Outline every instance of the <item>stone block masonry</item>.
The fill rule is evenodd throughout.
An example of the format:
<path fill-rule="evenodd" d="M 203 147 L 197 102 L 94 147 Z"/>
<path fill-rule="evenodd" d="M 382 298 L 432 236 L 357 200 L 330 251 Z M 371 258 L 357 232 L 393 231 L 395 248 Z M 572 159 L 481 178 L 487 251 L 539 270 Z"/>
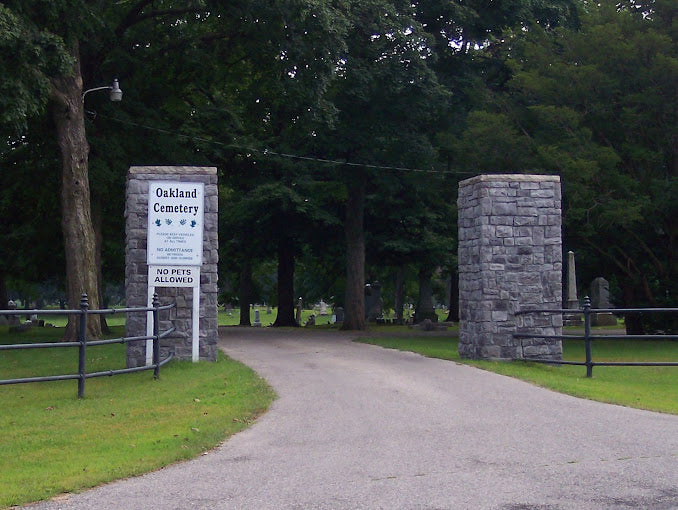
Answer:
<path fill-rule="evenodd" d="M 524 357 L 535 357 L 562 360 L 562 341 L 545 338 L 520 340 L 512 338 L 515 332 L 549 335 L 562 335 L 562 318 L 559 314 L 515 316 L 517 310 L 529 308 L 562 309 L 562 278 L 561 189 L 559 176 L 533 175 L 507 175 L 498 174 L 479 176 L 460 182 L 458 195 L 459 233 L 458 261 L 459 265 L 460 326 L 459 353 L 462 358 L 507 360 Z"/>
<path fill-rule="evenodd" d="M 217 356 L 217 274 L 218 252 L 218 205 L 217 170 L 213 167 L 181 167 L 139 166 L 130 168 L 127 176 L 125 217 L 126 223 L 126 266 L 125 275 L 127 307 L 143 307 L 147 305 L 148 283 L 147 248 L 148 202 L 149 181 L 203 182 L 205 186 L 204 199 L 204 224 L 202 261 L 200 278 L 199 355 L 200 360 L 215 361 Z M 190 360 L 192 356 L 192 288 L 157 287 L 156 291 L 162 305 L 176 301 L 178 307 L 170 311 L 170 316 L 160 317 L 168 319 L 161 323 L 161 329 L 168 329 L 173 324 L 177 331 L 161 343 L 161 360 L 173 350 L 177 358 Z M 127 367 L 143 366 L 146 362 L 145 341 L 127 344 Z M 128 314 L 126 325 L 126 336 L 146 336 L 146 314 Z"/>

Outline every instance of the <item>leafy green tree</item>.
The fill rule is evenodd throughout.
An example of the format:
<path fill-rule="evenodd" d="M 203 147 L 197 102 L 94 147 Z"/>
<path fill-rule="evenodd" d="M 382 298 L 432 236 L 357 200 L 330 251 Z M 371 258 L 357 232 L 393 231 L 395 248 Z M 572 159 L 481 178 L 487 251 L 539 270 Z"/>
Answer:
<path fill-rule="evenodd" d="M 24 16 L 24 12 L 13 9 L 10 1 L 0 5 L 0 53 L 3 57 L 0 61 L 0 125 L 6 130 L 16 133 L 27 127 L 27 119 L 43 113 L 50 95 L 50 83 L 49 76 L 67 70 L 71 64 L 71 60 L 65 49 L 61 38 L 43 27 L 37 26 Z"/>
<path fill-rule="evenodd" d="M 240 233 L 248 236 L 244 242 L 258 245 L 257 255 L 274 254 L 277 259 L 277 297 L 278 313 L 274 326 L 298 326 L 294 314 L 294 278 L 295 258 L 299 255 L 303 240 L 307 238 L 307 233 L 323 222 L 334 222 L 334 218 L 323 211 L 315 200 L 304 192 L 301 186 L 290 186 L 280 183 L 267 183 L 252 189 L 239 203 L 233 221 L 246 229 Z"/>
<path fill-rule="evenodd" d="M 346 188 L 345 227 L 346 256 L 345 329 L 363 329 L 365 325 L 364 309 L 365 255 L 364 213 L 369 190 L 384 180 L 394 179 L 393 175 L 363 166 L 373 164 L 404 166 L 426 165 L 434 156 L 429 137 L 430 123 L 439 112 L 446 99 L 446 93 L 439 85 L 429 65 L 430 39 L 415 16 L 415 12 L 410 2 L 371 0 L 345 3 L 346 17 L 349 21 L 345 52 L 338 61 L 337 75 L 326 97 L 338 108 L 336 119 L 329 129 L 319 132 L 315 143 L 319 150 L 318 156 L 347 161 L 347 165 L 337 170 L 337 180 Z"/>
<path fill-rule="evenodd" d="M 322 80 L 316 79 L 317 63 L 327 66 L 327 62 L 312 56 L 314 31 L 295 26 L 293 22 L 306 16 L 305 27 L 312 27 L 322 9 L 313 10 L 314 2 L 288 2 L 281 8 L 262 1 L 221 2 L 196 0 L 179 5 L 169 1 L 138 0 L 127 3 L 94 3 L 81 0 L 62 0 L 51 2 L 39 0 L 5 2 L 0 13 L 0 23 L 11 28 L 0 40 L 0 47 L 18 50 L 16 59 L 3 60 L 2 87 L 15 89 L 15 93 L 2 98 L 9 107 L 3 121 L 20 123 L 23 114 L 38 114 L 48 97 L 62 159 L 61 188 L 63 236 L 66 256 L 67 290 L 71 307 L 77 306 L 81 291 L 88 292 L 91 308 L 97 308 L 100 300 L 100 253 L 104 240 L 97 236 L 93 219 L 106 217 L 99 205 L 106 204 L 106 167 L 116 159 L 104 154 L 95 176 L 90 172 L 84 93 L 89 88 L 109 81 L 115 71 L 139 88 L 127 89 L 131 107 L 143 115 L 144 123 L 164 134 L 153 138 L 169 149 L 158 161 L 175 163 L 186 159 L 186 152 L 176 150 L 176 132 L 192 137 L 208 134 L 189 120 L 219 119 L 230 128 L 227 133 L 235 134 L 240 115 L 248 108 L 258 111 L 259 130 L 249 130 L 248 135 L 260 135 L 268 121 L 266 108 L 256 96 L 246 103 L 238 92 L 244 86 L 265 82 L 272 88 L 266 98 L 274 98 L 279 91 L 288 97 L 278 102 L 280 108 L 288 104 L 290 109 L 275 119 L 278 126 L 291 126 L 299 117 L 299 102 L 290 98 L 313 87 L 322 87 Z M 275 80 L 286 76 L 294 79 L 295 86 L 274 89 Z M 307 52 L 308 66 L 294 58 L 300 47 Z M 280 48 L 295 29 L 296 47 Z M 215 77 L 228 79 L 225 86 L 213 88 Z M 99 333 L 98 321 L 91 321 L 89 328 L 93 336 Z M 272 35 L 279 44 L 268 49 L 266 43 Z M 255 52 L 249 43 L 251 34 L 257 34 Z M 137 146 L 153 147 L 142 138 L 137 140 Z M 205 161 L 196 150 L 191 159 Z M 88 105 L 98 101 L 93 95 L 87 97 Z M 71 323 L 67 335 L 75 333 Z M 131 118 L 127 125 L 139 125 Z M 159 154 L 158 147 L 147 152 Z M 238 81 L 245 75 L 249 82 Z M 279 73 L 268 73 L 277 67 Z"/>
<path fill-rule="evenodd" d="M 529 171 L 557 173 L 563 176 L 565 207 L 565 238 L 569 247 L 582 253 L 585 270 L 601 272 L 618 285 L 620 304 L 628 306 L 656 305 L 675 301 L 678 252 L 675 197 L 678 190 L 677 123 L 678 107 L 674 84 L 678 82 L 678 47 L 675 42 L 675 5 L 665 2 L 629 4 L 605 1 L 582 6 L 580 32 L 566 29 L 546 30 L 537 26 L 530 27 L 525 41 L 517 41 L 511 46 L 509 64 L 513 74 L 504 91 L 493 96 L 493 104 L 471 116 L 456 148 L 461 164 L 474 164 L 482 169 L 496 170 L 492 147 L 500 145 L 505 153 L 519 158 L 516 167 Z M 501 133 L 479 138 L 474 131 L 499 122 L 505 126 Z M 630 331 L 640 332 L 643 326 L 635 317 L 629 317 L 626 324 Z"/>
<path fill-rule="evenodd" d="M 15 101 L 13 111 L 23 112 L 27 115 L 37 113 L 44 102 L 44 92 L 49 91 L 50 109 L 55 128 L 55 135 L 61 154 L 61 218 L 66 260 L 66 282 L 69 304 L 73 308 L 78 306 L 81 291 L 87 292 L 91 308 L 98 308 L 100 295 L 97 268 L 96 240 L 92 221 L 88 158 L 89 146 L 85 130 L 84 92 L 94 79 L 101 79 L 98 73 L 107 60 L 108 50 L 124 37 L 130 27 L 151 19 L 171 19 L 178 22 L 181 14 L 201 10 L 195 5 L 180 8 L 159 8 L 155 2 L 141 0 L 130 5 L 93 3 L 82 0 L 62 0 L 51 2 L 39 0 L 6 1 L 2 8 L 2 19 L 15 23 L 16 32 L 30 42 L 28 50 L 18 54 L 22 58 L 17 62 L 10 61 L 10 65 L 18 69 L 19 91 L 33 92 L 32 97 L 24 93 L 25 102 Z M 101 332 L 99 320 L 91 320 L 88 325 L 89 332 L 96 336 Z M 75 335 L 75 321 L 70 321 L 66 336 Z M 3 75 L 3 82 L 12 85 L 15 80 Z M 16 35 L 6 43 L 13 45 Z"/>
<path fill-rule="evenodd" d="M 254 251 L 260 261 L 274 253 L 278 261 L 278 316 L 275 325 L 292 325 L 294 321 L 294 275 L 295 257 L 301 253 L 310 231 L 323 227 L 329 217 L 319 208 L 318 195 L 323 184 L 314 178 L 309 166 L 277 155 L 304 152 L 313 141 L 314 134 L 332 121 L 335 109 L 323 96 L 335 72 L 338 52 L 343 48 L 343 16 L 330 2 L 292 1 L 271 5 L 267 2 L 249 2 L 248 13 L 242 13 L 234 27 L 237 35 L 216 51 L 214 65 L 217 77 L 195 92 L 193 101 L 202 105 L 183 127 L 199 135 L 203 143 L 195 143 L 200 152 L 223 169 L 223 177 L 233 191 L 233 214 L 229 222 L 239 241 L 230 245 L 246 255 L 238 257 L 245 270 L 241 279 L 246 288 L 249 281 L 247 265 L 254 257 L 248 255 Z M 248 292 L 244 289 L 241 306 Z"/>
<path fill-rule="evenodd" d="M 63 267 L 63 253 L 59 225 L 59 200 L 55 191 L 58 187 L 58 161 L 48 156 L 54 149 L 54 140 L 49 137 L 49 123 L 38 119 L 30 119 L 25 122 L 21 136 L 5 137 L 5 143 L 0 151 L 0 234 L 4 241 L 0 246 L 0 258 L 2 264 L 0 274 L 0 292 L 0 309 L 7 309 L 7 289 L 16 291 L 18 286 L 27 289 L 30 285 L 51 278 L 59 280 Z M 38 298 L 33 295 L 27 297 Z"/>
<path fill-rule="evenodd" d="M 403 300 L 404 276 L 407 267 L 414 269 L 421 284 L 419 304 L 415 321 L 420 322 L 426 318 L 435 320 L 430 283 L 434 272 L 440 267 L 447 268 L 452 264 L 456 246 L 455 198 L 457 190 L 448 182 L 449 176 L 443 173 L 429 173 L 408 171 L 396 174 L 398 178 L 383 183 L 383 187 L 391 186 L 387 189 L 370 197 L 366 211 L 367 253 L 368 267 L 373 268 L 377 265 L 388 265 L 395 270 L 397 283 L 394 290 L 394 306 L 397 320 L 403 319 Z"/>

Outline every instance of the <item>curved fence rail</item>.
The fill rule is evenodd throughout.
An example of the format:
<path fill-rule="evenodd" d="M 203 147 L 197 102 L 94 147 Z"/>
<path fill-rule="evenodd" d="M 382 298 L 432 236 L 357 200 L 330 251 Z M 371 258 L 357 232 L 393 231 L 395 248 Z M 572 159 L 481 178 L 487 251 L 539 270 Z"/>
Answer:
<path fill-rule="evenodd" d="M 516 333 L 512 336 L 517 339 L 548 339 L 559 340 L 575 339 L 584 340 L 586 361 L 574 361 L 533 358 L 519 358 L 515 360 L 550 364 L 586 366 L 587 371 L 586 376 L 592 377 L 593 366 L 678 366 L 678 362 L 656 362 L 652 361 L 644 362 L 615 362 L 593 361 L 591 345 L 594 340 L 678 340 L 678 335 L 616 335 L 612 334 L 598 335 L 591 334 L 592 316 L 599 313 L 612 313 L 616 314 L 629 313 L 656 313 L 663 312 L 674 313 L 678 312 L 678 308 L 651 308 L 599 309 L 591 308 L 590 298 L 586 297 L 582 309 L 535 309 L 521 310 L 515 313 L 516 316 L 522 315 L 548 313 L 553 314 L 583 315 L 584 321 L 584 335 L 552 335 Z"/>
<path fill-rule="evenodd" d="M 78 341 L 70 342 L 7 344 L 0 345 L 0 351 L 10 350 L 78 347 L 78 374 L 72 374 L 32 377 L 13 379 L 0 379 L 0 385 L 55 381 L 62 380 L 78 380 L 78 398 L 84 397 L 86 379 L 97 377 L 108 376 L 150 370 L 154 370 L 154 378 L 158 378 L 160 367 L 168 363 L 173 357 L 173 352 L 166 358 L 160 361 L 159 350 L 159 341 L 175 332 L 174 327 L 160 333 L 159 320 L 159 312 L 176 307 L 176 303 L 160 306 L 157 295 L 154 295 L 151 307 L 112 309 L 89 310 L 87 294 L 82 294 L 79 310 L 0 310 L 0 315 L 79 315 Z M 87 347 L 119 343 L 124 343 L 152 340 L 153 348 L 152 364 L 144 366 L 87 373 L 86 368 L 86 359 Z M 102 340 L 87 340 L 87 316 L 92 315 L 108 315 L 124 313 L 146 313 L 152 311 L 153 321 L 153 335 L 147 336 L 124 337 Z"/>

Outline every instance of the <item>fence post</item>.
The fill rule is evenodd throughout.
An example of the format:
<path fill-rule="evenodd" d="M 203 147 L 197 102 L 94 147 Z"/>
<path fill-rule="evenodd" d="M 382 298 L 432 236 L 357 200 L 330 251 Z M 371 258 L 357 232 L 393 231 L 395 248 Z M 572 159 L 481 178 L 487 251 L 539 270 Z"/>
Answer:
<path fill-rule="evenodd" d="M 592 361 L 591 346 L 591 303 L 590 299 L 587 295 L 584 299 L 583 309 L 584 315 L 585 343 L 587 376 L 587 378 L 591 378 L 593 365 Z"/>
<path fill-rule="evenodd" d="M 153 311 L 153 355 L 154 375 L 154 379 L 158 379 L 159 375 L 159 340 L 158 336 L 159 334 L 159 312 L 158 308 L 160 303 L 158 297 L 157 293 L 154 293 L 152 301 Z"/>
<path fill-rule="evenodd" d="M 85 390 L 86 368 L 86 349 L 88 302 L 88 297 L 86 293 L 82 293 L 80 305 L 81 310 L 79 328 L 79 351 L 78 372 L 79 376 L 78 383 L 78 398 L 83 398 Z"/>

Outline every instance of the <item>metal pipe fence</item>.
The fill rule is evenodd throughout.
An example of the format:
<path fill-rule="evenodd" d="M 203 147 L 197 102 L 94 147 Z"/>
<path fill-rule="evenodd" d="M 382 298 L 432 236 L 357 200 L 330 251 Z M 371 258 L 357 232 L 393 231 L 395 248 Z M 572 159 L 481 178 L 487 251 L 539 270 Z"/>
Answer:
<path fill-rule="evenodd" d="M 661 312 L 674 313 L 678 312 L 678 308 L 637 308 L 593 309 L 588 295 L 584 300 L 583 307 L 579 309 L 535 309 L 521 310 L 515 313 L 516 316 L 521 315 L 548 313 L 556 314 L 583 315 L 584 323 L 584 335 L 551 335 L 519 333 L 514 333 L 513 338 L 520 339 L 522 347 L 522 339 L 550 339 L 559 340 L 577 339 L 584 340 L 585 354 L 585 361 L 574 361 L 533 358 L 517 358 L 518 361 L 525 361 L 549 364 L 586 366 L 586 377 L 592 377 L 593 366 L 678 366 L 678 362 L 657 362 L 653 361 L 643 362 L 616 362 L 596 361 L 592 360 L 592 342 L 598 340 L 678 340 L 678 335 L 616 335 L 612 334 L 598 335 L 592 334 L 592 318 L 595 314 L 604 313 L 622 314 L 627 313 L 656 313 Z"/>
<path fill-rule="evenodd" d="M 154 378 L 159 378 L 159 369 L 170 361 L 173 357 L 173 353 L 169 354 L 167 358 L 160 360 L 159 341 L 175 332 L 174 326 L 161 333 L 160 328 L 159 312 L 176 307 L 176 303 L 160 306 L 157 295 L 153 296 L 152 306 L 148 307 L 90 310 L 87 295 L 82 294 L 79 310 L 0 310 L 0 315 L 79 315 L 79 323 L 78 340 L 70 342 L 4 344 L 0 346 L 0 351 L 28 349 L 61 348 L 78 347 L 78 373 L 74 374 L 43 376 L 12 379 L 0 379 L 0 385 L 67 380 L 78 380 L 78 398 L 83 398 L 85 393 L 85 381 L 90 378 L 123 374 L 149 370 L 154 370 Z M 123 344 L 146 340 L 152 340 L 153 350 L 152 363 L 145 366 L 86 373 L 87 347 L 119 343 Z M 153 321 L 153 334 L 149 336 L 124 337 L 102 340 L 87 340 L 87 319 L 89 315 L 104 315 L 126 313 L 146 313 L 152 311 Z"/>

